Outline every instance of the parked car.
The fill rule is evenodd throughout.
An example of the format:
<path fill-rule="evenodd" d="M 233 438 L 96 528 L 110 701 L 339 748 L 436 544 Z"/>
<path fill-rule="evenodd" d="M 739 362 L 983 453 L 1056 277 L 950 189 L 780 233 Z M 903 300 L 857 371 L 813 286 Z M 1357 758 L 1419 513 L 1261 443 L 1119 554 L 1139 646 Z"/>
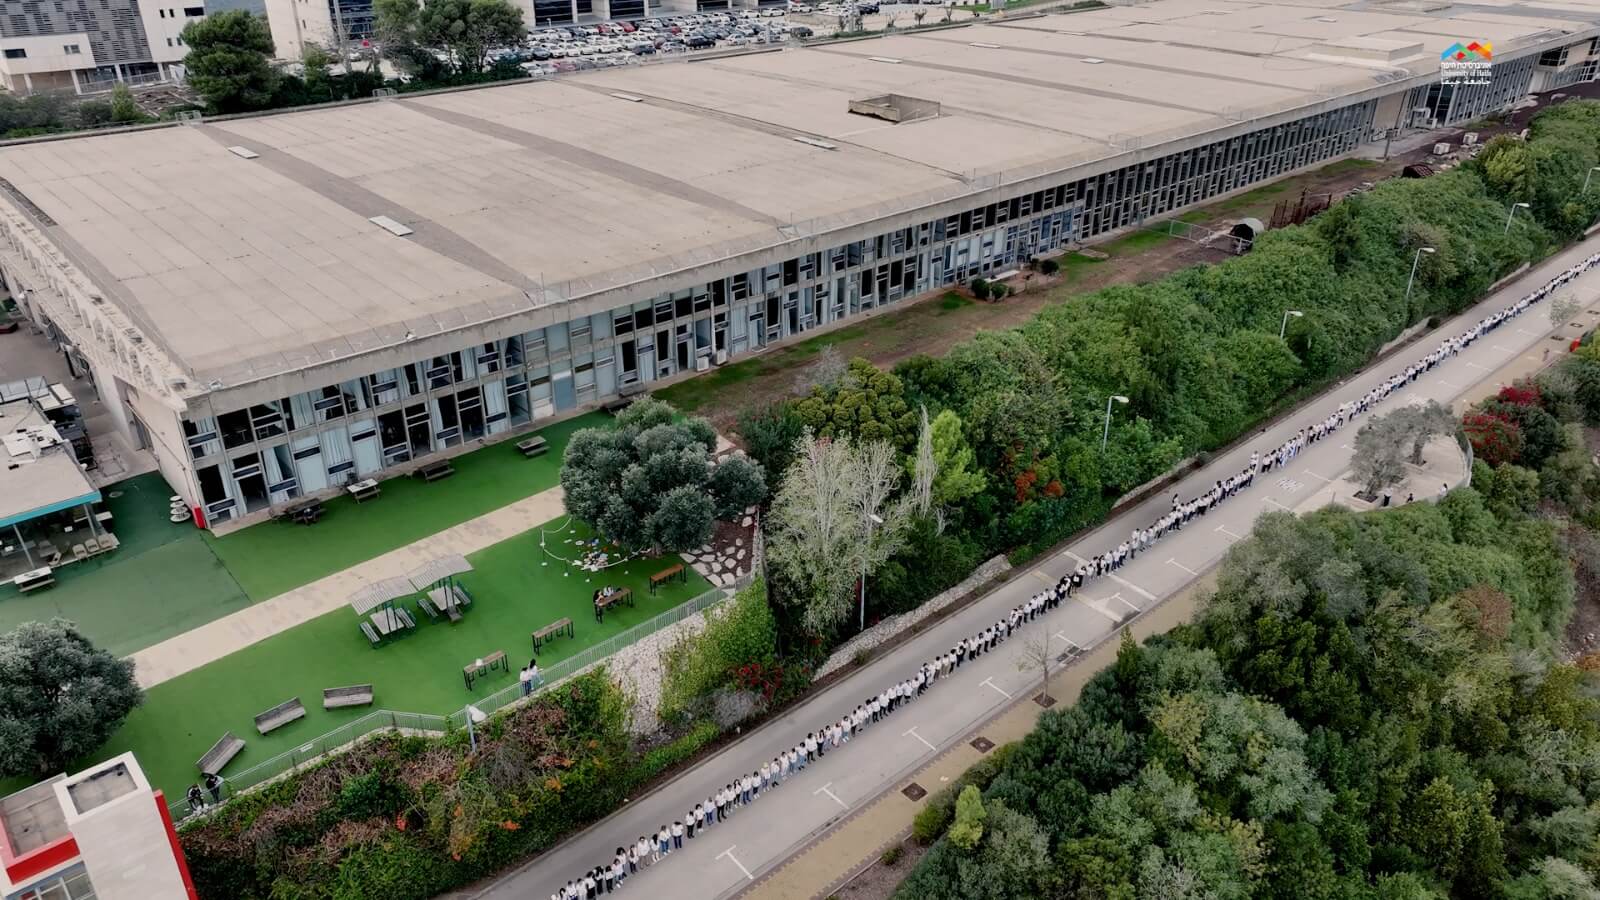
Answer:
<path fill-rule="evenodd" d="M 813 30 L 806 26 L 801 25 L 791 26 L 788 33 L 797 38 L 808 38 L 813 36 Z"/>

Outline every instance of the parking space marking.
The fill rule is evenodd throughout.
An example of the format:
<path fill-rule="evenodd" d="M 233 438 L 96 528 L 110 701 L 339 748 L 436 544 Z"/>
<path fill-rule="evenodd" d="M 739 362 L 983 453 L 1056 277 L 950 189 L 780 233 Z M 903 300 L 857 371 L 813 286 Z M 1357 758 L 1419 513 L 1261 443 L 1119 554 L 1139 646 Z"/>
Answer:
<path fill-rule="evenodd" d="M 1466 361 L 1465 365 L 1469 367 L 1485 371 L 1492 371 L 1491 367 L 1486 366 L 1470 361 Z"/>
<path fill-rule="evenodd" d="M 1119 584 L 1132 590 L 1148 600 L 1152 600 L 1156 599 L 1155 595 L 1117 575 L 1108 572 L 1108 576 Z"/>
<path fill-rule="evenodd" d="M 1040 569 L 1035 569 L 1030 573 L 1039 579 L 1047 585 L 1054 585 L 1056 580 L 1047 575 Z"/>
<path fill-rule="evenodd" d="M 1292 511 L 1291 508 L 1277 501 L 1270 497 L 1263 497 L 1264 503 L 1274 506 L 1283 511 Z"/>
<path fill-rule="evenodd" d="M 1065 550 L 1059 555 L 1069 557 L 1080 564 L 1083 564 L 1087 562 L 1083 557 L 1079 556 L 1070 550 Z"/>
<path fill-rule="evenodd" d="M 1200 574 L 1192 569 L 1177 561 L 1173 558 L 1169 558 L 1166 562 L 1171 565 L 1173 565 L 1192 575 L 1197 576 Z"/>
<path fill-rule="evenodd" d="M 848 809 L 848 805 L 834 794 L 831 790 L 832 782 L 828 782 L 817 790 L 813 792 L 813 796 L 824 794 L 836 802 L 841 808 Z"/>
<path fill-rule="evenodd" d="M 1106 599 L 1117 601 L 1136 613 L 1142 612 L 1141 609 L 1125 599 L 1119 592 Z"/>
<path fill-rule="evenodd" d="M 1308 469 L 1304 470 L 1304 472 L 1323 481 L 1325 483 L 1331 483 L 1333 479 L 1328 478 Z"/>
<path fill-rule="evenodd" d="M 732 845 L 716 857 L 719 859 L 726 858 L 734 864 L 745 876 L 747 880 L 754 881 L 753 876 L 747 868 L 732 854 L 737 845 Z"/>
<path fill-rule="evenodd" d="M 1233 532 L 1223 525 L 1218 525 L 1215 530 L 1236 540 L 1241 539 L 1241 536 Z"/>
<path fill-rule="evenodd" d="M 997 685 L 993 683 L 992 677 L 984 680 L 981 684 L 989 687 L 1008 699 L 1013 699 L 1013 695 Z"/>
<path fill-rule="evenodd" d="M 1437 383 L 1454 390 L 1460 390 L 1459 386 L 1442 378 L 1437 379 Z"/>
<path fill-rule="evenodd" d="M 914 726 L 903 733 L 903 736 L 911 736 L 923 744 L 929 751 L 937 751 L 937 748 L 918 733 Z"/>
<path fill-rule="evenodd" d="M 1062 632 L 1058 631 L 1053 636 L 1067 644 L 1072 649 L 1081 651 L 1083 648 L 1078 644 L 1065 636 Z"/>

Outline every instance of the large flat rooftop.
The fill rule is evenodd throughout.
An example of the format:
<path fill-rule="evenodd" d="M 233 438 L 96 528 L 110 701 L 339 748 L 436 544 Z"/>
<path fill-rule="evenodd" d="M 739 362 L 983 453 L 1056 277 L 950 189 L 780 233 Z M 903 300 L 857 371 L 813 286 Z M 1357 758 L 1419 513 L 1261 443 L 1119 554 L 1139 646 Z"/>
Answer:
<path fill-rule="evenodd" d="M 1600 0 L 1516 3 L 1163 0 L 1153 3 L 770 53 L 605 70 L 547 81 L 133 132 L 0 147 L 0 175 L 54 222 L 34 222 L 111 300 L 129 311 L 198 383 L 236 384 L 584 295 L 978 191 L 994 184 L 1065 169 L 1346 96 L 1436 70 L 1440 52 L 1460 39 L 1492 40 L 1498 59 L 1531 46 L 1560 46 L 1600 22 Z M 848 113 L 849 101 L 891 92 L 938 102 L 939 116 L 898 124 Z M 368 220 L 386 215 L 413 230 L 401 238 Z"/>

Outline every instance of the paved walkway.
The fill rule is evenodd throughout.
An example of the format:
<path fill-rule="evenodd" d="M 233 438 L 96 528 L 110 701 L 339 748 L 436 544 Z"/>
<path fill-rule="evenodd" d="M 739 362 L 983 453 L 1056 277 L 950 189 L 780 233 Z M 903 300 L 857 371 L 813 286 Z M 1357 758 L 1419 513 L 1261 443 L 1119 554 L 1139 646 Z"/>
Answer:
<path fill-rule="evenodd" d="M 427 560 L 446 554 L 472 554 L 564 515 L 563 491 L 557 486 L 226 616 L 133 654 L 138 682 L 145 689 L 167 681 L 345 605 L 350 595 L 365 584 L 387 577 L 403 576 Z"/>

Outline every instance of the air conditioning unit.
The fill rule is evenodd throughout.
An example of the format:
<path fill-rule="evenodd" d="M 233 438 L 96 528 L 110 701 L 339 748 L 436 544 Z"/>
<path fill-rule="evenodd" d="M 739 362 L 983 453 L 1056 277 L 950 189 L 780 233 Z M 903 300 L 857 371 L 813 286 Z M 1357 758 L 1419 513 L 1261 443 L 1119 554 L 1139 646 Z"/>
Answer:
<path fill-rule="evenodd" d="M 715 352 L 714 360 L 714 364 L 719 366 L 724 365 L 728 361 L 729 355 L 728 350 L 719 350 Z"/>
<path fill-rule="evenodd" d="M 1452 145 L 1446 142 L 1439 142 L 1434 145 L 1432 151 L 1434 155 L 1440 156 L 1450 154 L 1452 147 Z"/>
<path fill-rule="evenodd" d="M 700 372 L 708 371 L 711 365 L 710 358 L 706 356 L 697 356 L 695 362 L 695 371 Z"/>
<path fill-rule="evenodd" d="M 1478 133 L 1472 132 L 1463 134 L 1462 141 L 1463 146 L 1472 146 L 1477 144 L 1479 139 Z"/>

